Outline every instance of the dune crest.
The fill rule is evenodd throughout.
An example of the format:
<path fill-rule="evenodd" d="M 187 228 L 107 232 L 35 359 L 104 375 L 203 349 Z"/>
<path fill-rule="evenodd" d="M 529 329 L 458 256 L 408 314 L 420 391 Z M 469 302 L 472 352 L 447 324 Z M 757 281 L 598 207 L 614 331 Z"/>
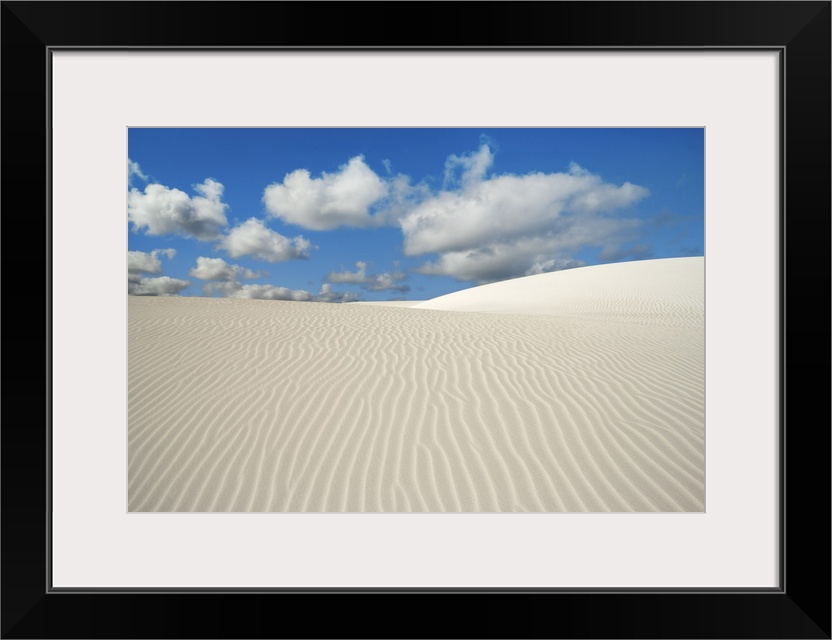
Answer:
<path fill-rule="evenodd" d="M 650 324 L 697 327 L 704 325 L 704 257 L 690 257 L 639 261 L 584 267 L 529 276 L 466 289 L 416 304 L 413 308 L 441 310 L 550 315 L 579 315 L 589 318 L 640 322 Z"/>
<path fill-rule="evenodd" d="M 473 512 L 702 511 L 704 507 L 704 259 L 684 258 L 581 268 L 486 285 L 419 303 L 414 307 L 204 298 L 129 297 L 128 503 L 129 511 L 232 511 Z"/>

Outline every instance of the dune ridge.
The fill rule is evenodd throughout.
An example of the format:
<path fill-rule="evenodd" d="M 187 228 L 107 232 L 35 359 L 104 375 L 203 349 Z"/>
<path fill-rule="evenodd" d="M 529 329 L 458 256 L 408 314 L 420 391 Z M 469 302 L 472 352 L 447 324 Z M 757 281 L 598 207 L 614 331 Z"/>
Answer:
<path fill-rule="evenodd" d="M 704 507 L 704 266 L 701 258 L 623 264 L 544 274 L 466 290 L 409 307 L 204 298 L 129 298 L 128 357 L 128 507 L 130 511 L 431 512 L 473 512 L 702 511 Z M 622 289 L 633 276 L 637 264 L 640 284 Z M 545 281 L 559 293 L 544 301 Z"/>
<path fill-rule="evenodd" d="M 535 275 L 474 287 L 418 303 L 412 308 L 497 313 L 559 315 L 578 315 L 582 317 L 674 326 L 704 327 L 704 257 L 647 260 L 594 266 Z"/>

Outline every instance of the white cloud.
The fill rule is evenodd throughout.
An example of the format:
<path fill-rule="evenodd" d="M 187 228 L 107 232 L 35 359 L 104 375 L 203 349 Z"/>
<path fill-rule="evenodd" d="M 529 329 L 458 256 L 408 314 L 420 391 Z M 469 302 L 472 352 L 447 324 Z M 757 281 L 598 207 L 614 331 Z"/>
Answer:
<path fill-rule="evenodd" d="M 360 298 L 356 293 L 350 292 L 339 292 L 333 291 L 329 283 L 323 283 L 316 299 L 322 302 L 354 302 L 359 300 Z"/>
<path fill-rule="evenodd" d="M 423 201 L 400 220 L 407 255 L 479 249 L 493 242 L 528 237 L 546 232 L 564 233 L 581 218 L 609 212 L 633 204 L 648 194 L 646 189 L 627 182 L 618 188 L 572 164 L 568 173 L 513 175 L 503 175 L 484 179 L 492 158 L 488 147 L 484 145 L 476 155 L 449 158 L 449 167 L 462 166 L 461 188 L 453 191 L 443 191 Z"/>
<path fill-rule="evenodd" d="M 404 293 L 410 291 L 409 285 L 401 285 L 396 283 L 407 278 L 405 274 L 397 271 L 393 272 L 387 272 L 371 276 L 371 280 L 367 283 L 367 288 L 373 291 L 394 290 Z"/>
<path fill-rule="evenodd" d="M 242 285 L 236 281 L 223 282 L 206 284 L 203 288 L 203 292 L 207 295 L 218 293 L 225 297 L 235 298 L 296 301 L 343 302 L 357 301 L 360 296 L 351 292 L 340 292 L 332 291 L 331 285 L 324 283 L 317 295 L 305 290 L 294 290 L 284 287 L 280 287 L 268 284 L 252 284 Z"/>
<path fill-rule="evenodd" d="M 148 176 L 143 173 L 138 163 L 134 162 L 128 157 L 127 164 L 128 162 L 128 183 L 131 183 L 133 177 L 139 177 L 143 182 L 148 182 L 149 180 Z"/>
<path fill-rule="evenodd" d="M 210 178 L 193 187 L 198 195 L 191 197 L 182 191 L 159 184 L 148 184 L 143 192 L 133 188 L 128 194 L 128 218 L 136 231 L 146 227 L 148 235 L 160 235 L 173 234 L 205 240 L 213 239 L 219 236 L 221 228 L 227 224 L 225 213 L 228 205 L 222 202 L 221 198 L 224 188 L 222 184 Z"/>
<path fill-rule="evenodd" d="M 278 300 L 303 301 L 313 301 L 315 298 L 314 294 L 303 290 L 292 290 L 285 287 L 278 287 L 266 284 L 252 284 L 250 285 L 243 285 L 228 294 L 229 297 L 255 299 Z"/>
<path fill-rule="evenodd" d="M 426 263 L 416 269 L 417 272 L 427 275 L 449 276 L 461 281 L 472 281 L 483 283 L 502 280 L 523 274 L 534 260 L 529 251 L 524 250 L 516 244 L 496 244 L 480 248 L 457 252 L 442 253 L 437 260 Z"/>
<path fill-rule="evenodd" d="M 222 238 L 217 247 L 226 250 L 231 257 L 236 258 L 249 255 L 260 260 L 274 263 L 295 259 L 303 259 L 308 257 L 311 246 L 309 241 L 300 236 L 290 239 L 266 227 L 260 219 L 251 218 L 245 222 L 231 229 L 226 236 Z"/>
<path fill-rule="evenodd" d="M 568 172 L 488 175 L 495 159 L 489 144 L 483 144 L 475 153 L 449 156 L 445 165 L 445 179 L 443 189 L 420 200 L 399 216 L 406 255 L 416 256 L 435 253 L 439 257 L 422 265 L 417 271 L 431 275 L 447 275 L 462 281 L 487 282 L 576 266 L 583 263 L 573 258 L 576 252 L 587 247 L 616 247 L 635 239 L 634 231 L 644 223 L 636 218 L 629 219 L 609 214 L 633 205 L 650 193 L 646 188 L 627 182 L 615 186 L 572 162 Z"/>
<path fill-rule="evenodd" d="M 589 218 L 559 233 L 554 233 L 502 242 L 493 242 L 471 249 L 441 253 L 437 259 L 421 265 L 416 271 L 423 274 L 449 276 L 461 281 L 490 282 L 566 268 L 583 265 L 582 261 L 576 260 L 571 256 L 579 249 L 588 246 L 604 246 L 610 238 L 630 238 L 638 225 L 638 221 L 597 218 Z"/>
<path fill-rule="evenodd" d="M 626 248 L 638 239 L 634 231 L 644 222 L 636 217 L 626 218 L 618 213 L 650 194 L 646 188 L 631 183 L 613 184 L 574 163 L 565 172 L 493 175 L 494 145 L 486 139 L 476 151 L 447 157 L 442 190 L 432 191 L 425 182 L 413 185 L 407 175 L 393 175 L 389 159 L 382 162 L 387 174 L 382 179 L 366 163 L 363 156 L 355 156 L 335 172 L 313 177 L 307 169 L 297 169 L 264 190 L 263 201 L 270 216 L 320 232 L 342 226 L 362 227 L 396 225 L 400 226 L 406 256 L 429 256 L 418 272 L 449 276 L 462 281 L 486 282 L 578 266 L 577 253 L 584 248 L 603 248 L 602 260 L 649 254 L 649 247 Z M 311 243 L 301 236 L 290 239 L 268 228 L 262 220 L 251 218 L 222 235 L 217 246 L 234 258 L 250 256 L 270 263 L 309 257 Z M 370 291 L 408 291 L 405 274 L 396 268 L 388 273 L 369 274 L 367 262 L 357 262 L 355 271 L 330 272 L 325 278 L 329 283 L 357 285 Z M 245 275 L 226 262 L 198 263 L 191 276 L 232 282 Z M 208 180 L 198 188 L 204 201 L 220 203 L 222 185 Z M 288 289 L 249 289 L 250 294 L 285 296 Z M 164 194 L 179 203 L 183 193 L 168 189 Z"/>
<path fill-rule="evenodd" d="M 153 278 L 139 278 L 132 280 L 128 279 L 128 294 L 139 296 L 167 296 L 176 295 L 184 289 L 189 286 L 190 282 L 183 280 L 176 279 L 164 276 Z"/>
<path fill-rule="evenodd" d="M 370 214 L 370 207 L 387 196 L 388 186 L 365 162 L 363 156 L 356 156 L 334 173 L 323 172 L 320 178 L 312 178 L 308 169 L 298 169 L 286 175 L 282 184 L 275 183 L 265 188 L 263 200 L 269 214 L 286 222 L 314 230 L 329 230 L 341 226 L 364 227 L 375 226 L 385 221 Z"/>
<path fill-rule="evenodd" d="M 156 257 L 155 252 L 149 253 L 138 251 L 128 251 L 128 273 L 160 273 L 162 270 L 161 261 Z"/>
<path fill-rule="evenodd" d="M 386 198 L 378 206 L 374 217 L 379 225 L 398 225 L 400 219 L 412 211 L 419 203 L 433 196 L 429 187 L 426 183 L 411 184 L 409 176 L 399 174 L 388 179 L 386 183 L 388 191 Z"/>
<path fill-rule="evenodd" d="M 357 284 L 371 291 L 393 290 L 404 292 L 410 291 L 410 286 L 396 284 L 407 279 L 407 275 L 399 270 L 397 262 L 394 271 L 375 274 L 366 274 L 367 263 L 362 261 L 355 262 L 356 272 L 343 271 L 339 272 L 330 272 L 324 279 L 331 283 Z"/>
<path fill-rule="evenodd" d="M 161 255 L 165 255 L 172 260 L 176 253 L 175 249 L 170 248 L 168 249 L 156 249 L 149 253 L 138 251 L 128 251 L 128 273 L 161 273 L 162 269 L 161 263 L 157 256 Z"/>
<path fill-rule="evenodd" d="M 366 282 L 366 271 L 367 263 L 365 262 L 359 261 L 355 263 L 357 269 L 356 272 L 340 271 L 342 272 L 330 272 L 326 277 L 327 280 L 332 283 L 339 283 L 362 284 Z"/>
<path fill-rule="evenodd" d="M 256 272 L 238 265 L 230 265 L 221 258 L 197 257 L 196 262 L 196 267 L 190 270 L 189 275 L 202 280 L 212 280 L 235 281 L 240 277 L 247 279 L 252 279 L 260 277 L 267 274 L 261 272 Z"/>
<path fill-rule="evenodd" d="M 461 183 L 464 189 L 482 180 L 493 163 L 493 154 L 488 145 L 483 144 L 477 152 L 460 155 L 451 155 L 446 159 L 445 168 L 445 188 L 457 183 Z M 459 168 L 461 172 L 461 177 L 457 178 L 456 173 Z"/>
<path fill-rule="evenodd" d="M 141 275 L 146 273 L 155 274 L 162 272 L 162 266 L 158 256 L 163 255 L 172 260 L 176 253 L 175 249 L 170 248 L 166 249 L 157 249 L 150 252 L 134 251 L 128 251 L 128 295 L 175 295 L 191 284 L 187 281 L 175 279 L 166 276 L 155 278 L 148 278 Z"/>

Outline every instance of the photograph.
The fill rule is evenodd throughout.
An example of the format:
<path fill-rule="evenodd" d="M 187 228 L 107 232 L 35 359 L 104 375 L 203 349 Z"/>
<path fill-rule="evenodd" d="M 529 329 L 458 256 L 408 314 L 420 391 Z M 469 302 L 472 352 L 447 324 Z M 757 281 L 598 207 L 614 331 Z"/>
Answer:
<path fill-rule="evenodd" d="M 585 128 L 177 128 L 129 127 L 127 167 L 127 506 L 129 512 L 440 513 L 705 512 L 705 127 Z"/>

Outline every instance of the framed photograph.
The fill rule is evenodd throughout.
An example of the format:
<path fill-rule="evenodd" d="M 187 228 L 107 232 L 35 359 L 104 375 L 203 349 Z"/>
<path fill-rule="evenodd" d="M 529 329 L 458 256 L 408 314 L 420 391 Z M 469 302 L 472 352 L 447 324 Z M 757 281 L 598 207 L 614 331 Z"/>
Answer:
<path fill-rule="evenodd" d="M 436 13 L 432 4 L 408 6 L 412 35 L 397 42 L 373 29 L 377 5 L 271 3 L 128 3 L 2 3 L 6 336 L 3 453 L 2 637 L 534 636 L 539 637 L 830 637 L 829 503 L 828 354 L 816 337 L 829 335 L 830 2 L 485 4 L 465 23 Z M 407 628 L 393 632 L 377 625 L 371 608 L 377 597 Z M 330 615 L 288 620 L 273 613 L 303 600 Z M 34 194 L 35 206 L 20 207 L 18 193 Z"/>

